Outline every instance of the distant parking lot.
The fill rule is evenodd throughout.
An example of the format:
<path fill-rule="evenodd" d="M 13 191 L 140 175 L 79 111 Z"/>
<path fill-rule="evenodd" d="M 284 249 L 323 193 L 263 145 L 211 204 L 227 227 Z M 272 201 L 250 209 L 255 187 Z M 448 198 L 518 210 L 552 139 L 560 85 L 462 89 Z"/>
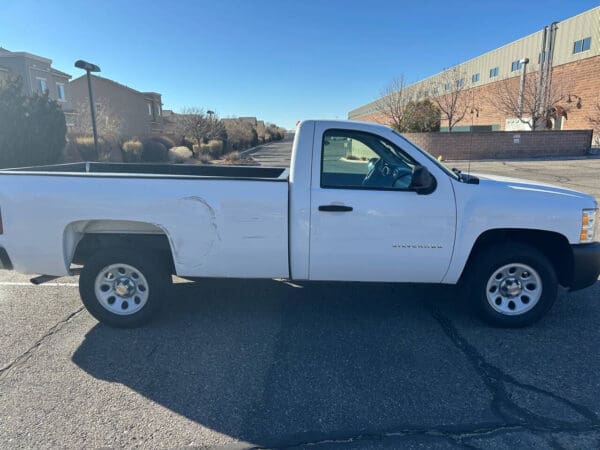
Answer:
<path fill-rule="evenodd" d="M 145 328 L 118 331 L 98 324 L 80 305 L 75 276 L 37 287 L 28 284 L 27 277 L 8 272 L 0 273 L 0 442 L 3 448 L 30 447 L 259 447 L 374 448 L 464 447 L 475 448 L 598 448 L 600 440 L 600 283 L 582 292 L 563 292 L 551 313 L 535 327 L 518 330 L 490 329 L 471 316 L 455 290 L 447 287 L 382 284 L 292 283 L 281 281 L 207 280 L 201 283 L 177 282 L 163 316 Z M 600 159 L 538 161 L 472 162 L 471 170 L 542 181 L 591 193 L 600 199 Z M 271 146 L 268 158 L 275 160 L 281 156 Z M 449 163 L 466 170 L 466 162 Z"/>
<path fill-rule="evenodd" d="M 568 188 L 585 192 L 593 195 L 600 200 L 600 158 L 590 158 L 539 160 L 507 161 L 477 161 L 469 163 L 464 161 L 456 162 L 451 161 L 446 163 L 449 167 L 457 167 L 464 171 L 470 166 L 472 172 L 487 173 L 501 175 L 509 177 L 530 179 L 546 183 L 558 185 Z"/>

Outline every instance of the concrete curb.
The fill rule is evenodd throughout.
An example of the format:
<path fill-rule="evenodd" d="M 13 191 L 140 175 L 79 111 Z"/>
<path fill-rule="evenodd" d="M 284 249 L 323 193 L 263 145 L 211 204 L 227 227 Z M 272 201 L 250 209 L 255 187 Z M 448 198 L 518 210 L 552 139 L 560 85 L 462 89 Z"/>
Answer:
<path fill-rule="evenodd" d="M 261 144 L 257 146 L 245 150 L 240 152 L 241 157 L 242 156 L 246 156 L 254 153 L 260 149 L 262 147 L 266 145 L 268 145 L 268 143 L 266 144 Z"/>
<path fill-rule="evenodd" d="M 443 162 L 479 162 L 507 162 L 530 161 L 559 161 L 582 160 L 587 160 L 600 159 L 600 154 L 586 154 L 588 155 L 576 156 L 545 156 L 525 158 L 499 158 L 477 159 L 445 159 L 440 162 Z"/>

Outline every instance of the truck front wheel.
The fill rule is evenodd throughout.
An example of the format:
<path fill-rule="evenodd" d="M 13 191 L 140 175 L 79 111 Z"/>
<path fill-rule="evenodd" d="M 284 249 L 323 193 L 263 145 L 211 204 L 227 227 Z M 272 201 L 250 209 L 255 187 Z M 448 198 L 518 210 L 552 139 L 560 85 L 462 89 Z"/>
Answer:
<path fill-rule="evenodd" d="M 478 256 L 473 263 L 470 286 L 470 297 L 481 318 L 492 325 L 513 328 L 527 326 L 537 321 L 548 312 L 556 300 L 558 289 L 558 283 L 554 269 L 546 257 L 536 249 L 528 245 L 517 243 L 510 243 L 489 248 Z"/>
<path fill-rule="evenodd" d="M 162 267 L 155 256 L 133 250 L 112 248 L 100 250 L 92 255 L 83 267 L 79 282 L 79 289 L 83 304 L 92 315 L 101 322 L 111 326 L 120 327 L 135 327 L 144 324 L 159 310 L 171 280 L 170 273 Z"/>

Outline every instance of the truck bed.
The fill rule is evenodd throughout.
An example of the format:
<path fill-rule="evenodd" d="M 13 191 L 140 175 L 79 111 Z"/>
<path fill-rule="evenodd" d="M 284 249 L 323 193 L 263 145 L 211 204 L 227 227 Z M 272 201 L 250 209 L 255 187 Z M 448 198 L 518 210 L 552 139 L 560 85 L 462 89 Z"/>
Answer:
<path fill-rule="evenodd" d="M 71 258 L 80 239 L 87 233 L 134 234 L 163 234 L 169 242 L 176 274 L 191 277 L 213 277 L 222 275 L 245 278 L 281 278 L 289 276 L 288 255 L 288 196 L 287 169 L 277 168 L 189 165 L 99 163 L 76 163 L 0 170 L 0 201 L 4 233 L 0 235 L 0 244 L 10 256 L 15 269 L 25 273 L 38 273 L 60 276 L 69 273 Z"/>
<path fill-rule="evenodd" d="M 0 173 L 39 175 L 84 176 L 113 176 L 117 177 L 188 178 L 192 177 L 197 178 L 232 179 L 277 181 L 287 181 L 289 174 L 288 168 L 244 166 L 191 165 L 187 164 L 124 163 L 101 162 L 81 162 L 73 163 L 4 169 L 0 169 Z"/>

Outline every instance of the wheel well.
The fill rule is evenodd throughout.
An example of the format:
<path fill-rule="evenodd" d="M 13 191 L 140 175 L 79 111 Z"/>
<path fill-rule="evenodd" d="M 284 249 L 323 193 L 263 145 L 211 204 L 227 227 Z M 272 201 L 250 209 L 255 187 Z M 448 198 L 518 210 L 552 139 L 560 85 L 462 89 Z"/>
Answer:
<path fill-rule="evenodd" d="M 169 241 L 166 235 L 160 234 L 135 234 L 117 233 L 113 234 L 99 233 L 85 233 L 77 245 L 72 260 L 75 264 L 85 265 L 88 258 L 99 249 L 114 247 L 135 250 L 149 251 L 157 255 L 161 260 L 166 262 L 167 266 L 171 273 L 175 274 L 175 268 Z"/>
<path fill-rule="evenodd" d="M 494 245 L 501 243 L 516 242 L 529 245 L 535 248 L 547 257 L 554 268 L 558 278 L 559 283 L 564 286 L 568 286 L 572 283 L 573 269 L 573 259 L 571 247 L 566 237 L 558 233 L 554 232 L 539 230 L 517 229 L 496 229 L 486 231 L 479 236 L 472 249 L 463 272 L 461 279 L 464 277 L 477 255 Z"/>

